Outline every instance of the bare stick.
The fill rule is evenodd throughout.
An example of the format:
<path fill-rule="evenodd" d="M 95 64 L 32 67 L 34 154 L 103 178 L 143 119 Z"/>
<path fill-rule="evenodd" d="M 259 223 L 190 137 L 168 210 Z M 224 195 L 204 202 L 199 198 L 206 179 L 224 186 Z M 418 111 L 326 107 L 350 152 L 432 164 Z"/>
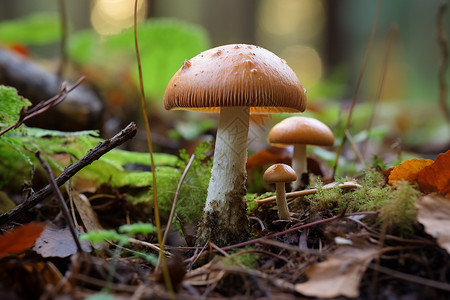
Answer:
<path fill-rule="evenodd" d="M 42 158 L 39 150 L 35 154 L 36 158 L 37 157 L 47 174 L 47 176 L 53 191 L 56 195 L 58 200 L 59 205 L 70 231 L 79 252 L 83 252 L 82 248 L 75 229 L 73 221 L 70 216 L 70 213 L 67 206 L 65 202 L 62 194 L 56 182 L 52 171 L 50 167 L 46 161 Z"/>
<path fill-rule="evenodd" d="M 55 180 L 57 185 L 60 186 L 66 182 L 78 172 L 86 166 L 92 163 L 106 153 L 130 139 L 136 134 L 137 128 L 136 124 L 132 121 L 127 127 L 110 139 L 100 143 L 93 149 L 89 150 L 85 156 L 73 164 L 67 166 L 61 174 Z M 10 222 L 29 209 L 35 206 L 51 194 L 52 190 L 51 186 L 47 184 L 44 188 L 37 192 L 32 194 L 28 199 L 13 209 L 4 214 L 0 215 L 0 225 Z"/>

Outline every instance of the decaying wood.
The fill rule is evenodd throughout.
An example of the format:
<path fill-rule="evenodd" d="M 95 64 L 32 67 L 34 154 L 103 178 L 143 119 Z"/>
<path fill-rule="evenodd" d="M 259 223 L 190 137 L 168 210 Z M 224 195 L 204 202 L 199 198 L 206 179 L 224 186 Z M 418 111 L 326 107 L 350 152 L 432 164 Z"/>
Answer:
<path fill-rule="evenodd" d="M 16 88 L 20 95 L 28 99 L 34 104 L 38 103 L 45 99 L 49 99 L 59 92 L 61 84 L 64 80 L 60 78 L 55 74 L 46 70 L 41 66 L 29 59 L 23 58 L 7 50 L 0 48 L 0 84 L 6 85 Z M 39 122 L 44 124 L 46 128 L 57 128 L 60 130 L 79 130 L 96 127 L 101 120 L 101 116 L 103 109 L 103 104 L 101 99 L 93 92 L 85 87 L 79 87 L 69 94 L 64 102 L 43 117 L 39 118 Z M 64 123 L 60 122 L 64 119 Z"/>
<path fill-rule="evenodd" d="M 86 166 L 92 163 L 106 153 L 130 139 L 137 133 L 137 126 L 133 121 L 119 133 L 110 139 L 100 143 L 93 149 L 89 150 L 83 158 L 65 168 L 61 175 L 56 178 L 57 185 L 60 186 L 66 182 L 78 172 Z M 33 207 L 42 201 L 52 193 L 52 189 L 50 184 L 39 191 L 33 194 L 26 200 L 15 208 L 4 214 L 0 215 L 0 226 L 12 221 L 25 211 Z"/>
<path fill-rule="evenodd" d="M 18 128 L 21 124 L 30 119 L 45 112 L 49 109 L 57 105 L 66 99 L 67 95 L 80 85 L 84 79 L 83 75 L 76 83 L 70 87 L 67 87 L 67 83 L 65 82 L 62 83 L 60 91 L 57 95 L 47 100 L 38 103 L 30 109 L 26 109 L 26 107 L 23 107 L 20 113 L 19 120 L 15 123 L 6 128 L 0 132 L 0 135 L 2 135 L 10 130 Z"/>

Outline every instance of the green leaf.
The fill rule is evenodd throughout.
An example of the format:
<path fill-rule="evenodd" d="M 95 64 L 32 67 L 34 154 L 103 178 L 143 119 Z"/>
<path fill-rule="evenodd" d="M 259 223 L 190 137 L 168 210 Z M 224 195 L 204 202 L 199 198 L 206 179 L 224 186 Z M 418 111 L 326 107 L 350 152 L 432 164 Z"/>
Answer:
<path fill-rule="evenodd" d="M 41 13 L 37 14 L 33 14 L 22 18 L 9 21 L 5 21 L 0 24 L 0 42 L 6 44 L 28 44 L 41 45 L 51 43 L 59 40 L 61 36 L 60 23 L 58 15 L 53 13 Z"/>
<path fill-rule="evenodd" d="M 124 234 L 120 234 L 118 233 L 114 230 L 100 230 L 98 231 L 90 231 L 86 233 L 80 235 L 80 240 L 90 241 L 91 243 L 95 244 L 106 241 L 106 240 L 111 241 L 118 242 L 123 245 L 128 243 L 128 235 Z"/>
<path fill-rule="evenodd" d="M 0 129 L 3 129 L 15 123 L 19 119 L 19 115 L 21 110 L 24 106 L 30 106 L 31 102 L 24 98 L 18 95 L 17 90 L 11 87 L 0 85 Z"/>
<path fill-rule="evenodd" d="M 147 234 L 156 232 L 156 227 L 152 224 L 148 223 L 144 223 L 138 222 L 139 223 L 130 224 L 126 224 L 119 227 L 119 232 L 126 233 L 133 235 L 142 234 L 147 235 Z"/>
<path fill-rule="evenodd" d="M 185 60 L 190 58 L 205 50 L 209 47 L 209 39 L 205 30 L 201 27 L 171 19 L 151 19 L 138 25 L 138 39 L 146 94 L 152 98 L 160 98 L 164 93 L 167 83 L 173 75 L 181 66 Z M 84 65 L 95 65 L 110 70 L 114 68 L 128 68 L 138 84 L 138 74 L 135 53 L 133 28 L 129 28 L 116 35 L 101 38 L 94 31 L 85 31 L 77 33 L 70 38 L 68 50 L 69 56 L 78 63 Z"/>

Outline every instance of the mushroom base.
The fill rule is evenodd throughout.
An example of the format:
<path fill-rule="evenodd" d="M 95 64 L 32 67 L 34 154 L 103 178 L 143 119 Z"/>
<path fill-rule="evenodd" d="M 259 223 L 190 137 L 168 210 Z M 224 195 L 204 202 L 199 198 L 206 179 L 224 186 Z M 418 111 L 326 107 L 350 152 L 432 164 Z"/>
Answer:
<path fill-rule="evenodd" d="M 246 213 L 246 206 L 241 197 L 240 197 L 234 193 L 236 195 L 227 195 L 227 206 L 225 209 L 220 201 L 214 201 L 210 204 L 212 208 L 211 210 L 204 211 L 201 224 L 198 231 L 197 242 L 196 241 L 197 246 L 204 246 L 209 240 L 220 247 L 244 241 L 249 237 L 249 222 Z M 240 189 L 245 191 L 245 186 Z"/>
<path fill-rule="evenodd" d="M 213 167 L 211 173 L 211 178 L 208 189 L 208 195 L 206 201 L 201 224 L 199 230 L 197 244 L 202 245 L 209 240 L 220 246 L 228 245 L 234 242 L 241 241 L 248 237 L 248 221 L 246 213 L 246 204 L 244 198 L 246 191 L 246 174 L 245 165 L 247 158 L 247 141 L 249 125 L 249 109 L 246 107 L 222 107 L 220 113 L 220 117 L 216 139 Z"/>

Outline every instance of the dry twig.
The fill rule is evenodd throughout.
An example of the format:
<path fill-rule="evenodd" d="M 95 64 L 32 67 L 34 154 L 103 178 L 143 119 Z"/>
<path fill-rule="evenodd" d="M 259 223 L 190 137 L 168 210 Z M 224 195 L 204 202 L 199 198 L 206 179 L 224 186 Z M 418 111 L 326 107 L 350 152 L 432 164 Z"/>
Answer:
<path fill-rule="evenodd" d="M 85 156 L 76 162 L 66 167 L 62 173 L 55 180 L 57 185 L 60 186 L 72 177 L 78 172 L 86 166 L 92 163 L 106 153 L 130 139 L 136 134 L 137 128 L 136 124 L 132 121 L 127 127 L 110 139 L 100 143 L 93 149 L 89 150 Z M 50 184 L 39 191 L 29 196 L 27 200 L 8 212 L 0 215 L 0 225 L 10 222 L 29 209 L 35 206 L 51 194 L 52 190 Z"/>

